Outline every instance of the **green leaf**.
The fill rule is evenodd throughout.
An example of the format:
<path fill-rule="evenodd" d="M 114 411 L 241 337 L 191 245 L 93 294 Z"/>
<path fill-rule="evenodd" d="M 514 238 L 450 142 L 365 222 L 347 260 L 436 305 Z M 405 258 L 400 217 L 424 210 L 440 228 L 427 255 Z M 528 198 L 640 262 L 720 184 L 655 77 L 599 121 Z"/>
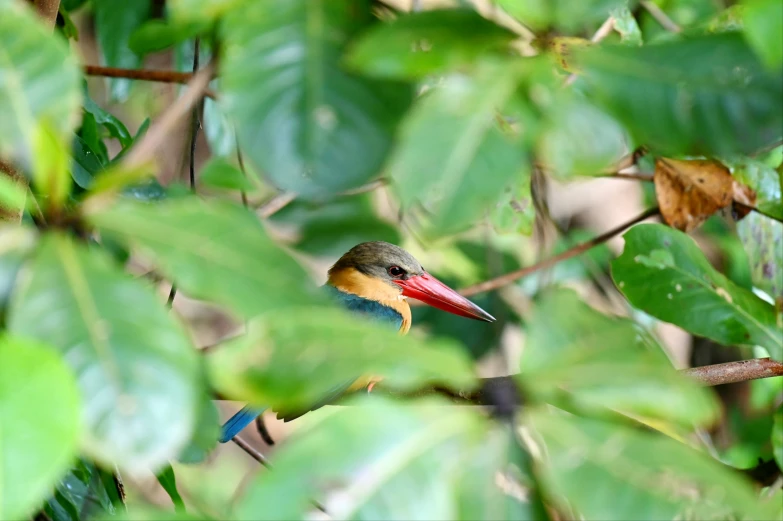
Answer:
<path fill-rule="evenodd" d="M 33 183 L 37 194 L 44 196 L 39 198 L 42 206 L 60 208 L 70 193 L 72 182 L 68 167 L 70 158 L 64 142 L 57 134 L 56 128 L 47 121 L 43 121 L 34 128 L 32 136 L 32 149 L 34 153 L 33 164 Z"/>
<path fill-rule="evenodd" d="M 231 340 L 208 354 L 211 382 L 226 396 L 268 405 L 278 412 L 313 406 L 335 388 L 347 382 L 372 375 L 383 377 L 383 385 L 396 389 L 417 389 L 438 383 L 456 389 L 471 389 L 477 384 L 469 358 L 456 342 L 438 339 L 418 340 L 341 309 L 325 306 L 320 308 L 306 307 L 270 312 L 250 323 L 246 334 Z"/>
<path fill-rule="evenodd" d="M 717 418 L 719 411 L 715 401 L 708 391 L 676 372 L 661 348 L 648 333 L 628 319 L 603 315 L 581 302 L 573 290 L 555 290 L 544 293 L 537 302 L 529 321 L 525 346 L 522 354 L 520 378 L 523 384 L 535 393 L 548 397 L 556 396 L 565 390 L 575 402 L 596 407 L 606 407 L 621 412 L 677 422 L 686 426 L 709 424 Z"/>
<path fill-rule="evenodd" d="M 274 472 L 259 473 L 239 503 L 233 518 L 244 520 L 281 519 L 302 519 L 311 508 L 310 499 L 317 498 L 334 519 L 452 519 L 458 499 L 455 494 L 453 478 L 459 471 L 464 455 L 477 441 L 484 427 L 482 419 L 463 408 L 447 406 L 447 402 L 432 399 L 405 406 L 381 399 L 366 399 L 342 410 L 319 415 L 308 428 L 291 438 L 274 454 Z M 324 450 L 325 440 L 341 440 L 328 450 Z M 309 479 L 303 481 L 301 476 L 306 473 Z"/>
<path fill-rule="evenodd" d="M 783 88 L 783 71 L 767 71 L 738 33 L 722 33 L 687 38 L 639 47 L 620 45 L 593 46 L 576 54 L 575 59 L 595 99 L 603 105 L 628 128 L 637 143 L 642 143 L 663 154 L 689 154 L 708 155 L 752 152 L 780 139 L 783 134 L 783 105 L 780 101 L 780 93 Z"/>
<path fill-rule="evenodd" d="M 82 440 L 83 449 L 103 462 L 114 463 L 131 472 L 153 469 L 175 456 L 191 436 L 197 408 L 197 356 L 184 331 L 169 313 L 160 297 L 151 289 L 120 270 L 103 251 L 75 244 L 67 235 L 51 234 L 43 238 L 26 274 L 17 287 L 9 318 L 9 330 L 48 342 L 62 352 L 78 379 L 84 401 L 83 419 L 87 429 Z"/>
<path fill-rule="evenodd" d="M 212 395 L 209 391 L 208 383 L 205 376 L 203 386 L 204 391 L 201 396 L 196 425 L 191 439 L 188 445 L 182 450 L 176 460 L 186 464 L 200 463 L 206 460 L 217 444 L 220 434 L 219 414 Z"/>
<path fill-rule="evenodd" d="M 176 512 L 184 512 L 186 511 L 184 502 L 177 488 L 176 479 L 174 471 L 170 465 L 166 465 L 161 471 L 156 474 L 156 478 L 161 486 L 162 486 L 172 501 Z"/>
<path fill-rule="evenodd" d="M 643 41 L 641 31 L 637 22 L 627 5 L 611 10 L 611 15 L 614 21 L 614 28 L 621 36 L 621 40 L 628 45 L 642 45 Z"/>
<path fill-rule="evenodd" d="M 498 234 L 521 235 L 530 236 L 533 232 L 533 227 L 535 220 L 535 209 L 532 198 L 530 182 L 526 179 L 517 186 L 506 190 L 501 196 L 490 216 L 493 227 Z"/>
<path fill-rule="evenodd" d="M 206 186 L 223 189 L 251 191 L 255 189 L 255 186 L 242 171 L 226 159 L 218 156 L 211 158 L 202 168 L 199 174 L 199 182 Z"/>
<path fill-rule="evenodd" d="M 235 155 L 237 140 L 233 126 L 226 116 L 224 108 L 214 100 L 208 98 L 204 100 L 204 133 L 209 145 L 211 153 L 215 156 L 225 157 Z M 219 86 L 219 80 L 213 80 L 212 85 L 216 87 Z"/>
<path fill-rule="evenodd" d="M 771 437 L 774 458 L 779 468 L 783 468 L 783 406 L 779 406 L 773 414 L 773 425 Z"/>
<path fill-rule="evenodd" d="M 374 211 L 372 197 L 368 194 L 341 198 L 326 204 L 310 203 L 296 200 L 271 217 L 272 224 L 286 230 L 294 228 L 297 237 L 293 245 L 298 250 L 311 255 L 324 256 L 336 259 L 359 243 L 369 241 L 385 241 L 397 245 L 400 241 L 400 233 L 394 226 L 378 217 Z"/>
<path fill-rule="evenodd" d="M 615 119 L 590 103 L 576 99 L 566 94 L 560 96 L 559 100 L 553 103 L 549 112 L 549 120 L 538 143 L 538 151 L 542 162 L 558 178 L 563 180 L 582 175 L 600 175 L 621 158 L 627 149 L 627 137 L 623 128 Z"/>
<path fill-rule="evenodd" d="M 97 152 L 92 149 L 84 139 L 77 135 L 75 135 L 72 149 L 73 159 L 71 166 L 71 174 L 74 182 L 80 187 L 84 189 L 89 189 L 92 184 L 95 177 L 105 169 L 103 163 Z"/>
<path fill-rule="evenodd" d="M 239 7 L 244 3 L 248 3 L 247 0 L 168 0 L 167 7 L 171 18 L 178 23 L 215 21 L 226 13 Z"/>
<path fill-rule="evenodd" d="M 99 229 L 116 235 L 124 241 L 139 248 L 158 265 L 164 274 L 176 283 L 177 287 L 193 298 L 208 300 L 226 305 L 242 316 L 251 317 L 260 313 L 289 306 L 318 302 L 320 295 L 303 269 L 268 237 L 258 219 L 251 211 L 234 204 L 223 202 L 205 202 L 191 195 L 154 204 L 124 202 L 103 210 L 98 210 L 88 217 Z"/>
<path fill-rule="evenodd" d="M 602 23 L 610 14 L 614 10 L 624 6 L 629 3 L 627 0 L 497 0 L 498 4 L 511 15 L 535 30 L 543 30 L 551 26 L 565 33 L 572 33 Z M 636 2 L 630 2 L 632 6 Z"/>
<path fill-rule="evenodd" d="M 19 338 L 4 336 L 0 341 L 0 477 L 0 519 L 24 519 L 36 508 L 67 469 L 77 452 L 80 427 L 79 395 L 73 376 L 58 354 L 48 347 Z"/>
<path fill-rule="evenodd" d="M 21 180 L 18 181 L 5 174 L 4 172 L 0 172 L 0 204 L 4 209 L 11 210 L 18 210 L 25 207 L 27 198 L 27 193 L 24 182 Z"/>
<path fill-rule="evenodd" d="M 117 486 L 111 474 L 98 468 L 92 463 L 82 459 L 78 461 L 57 485 L 52 496 L 48 499 L 44 507 L 44 511 L 52 521 L 81 521 L 86 518 L 99 517 L 104 519 L 117 514 L 117 510 L 123 506 L 116 491 Z"/>
<path fill-rule="evenodd" d="M 413 13 L 402 13 L 390 23 L 378 25 L 363 35 L 351 46 L 347 55 L 347 65 L 368 75 L 384 78 L 417 79 L 431 74 L 466 67 L 487 54 L 508 52 L 508 46 L 516 38 L 515 34 L 483 17 L 472 9 L 453 9 L 431 10 Z"/>
<path fill-rule="evenodd" d="M 779 166 L 781 162 L 774 166 L 755 159 L 744 157 L 725 162 L 731 167 L 733 175 L 741 182 L 752 188 L 756 193 L 756 199 L 755 206 L 766 214 L 783 220 L 783 202 L 781 174 L 776 171 L 775 167 Z"/>
<path fill-rule="evenodd" d="M 92 114 L 98 124 L 102 125 L 109 131 L 110 135 L 119 141 L 123 148 L 127 147 L 135 140 L 126 127 L 120 120 L 110 113 L 106 111 L 99 106 L 87 95 L 84 101 L 84 111 Z"/>
<path fill-rule="evenodd" d="M 248 160 L 278 188 L 310 198 L 322 197 L 362 185 L 379 173 L 390 146 L 396 126 L 411 100 L 411 89 L 407 84 L 373 81 L 347 73 L 340 65 L 340 59 L 347 41 L 371 22 L 369 1 L 341 0 L 292 0 L 281 4 L 251 2 L 244 8 L 229 12 L 221 25 L 225 45 L 221 60 L 221 102 L 236 125 L 240 144 Z"/>
<path fill-rule="evenodd" d="M 750 264 L 752 278 L 754 286 L 766 292 L 774 299 L 783 298 L 783 223 L 752 211 L 737 224 L 737 231 L 747 253 Z"/>
<path fill-rule="evenodd" d="M 568 508 L 567 502 L 587 519 L 616 520 L 638 520 L 683 518 L 702 519 L 726 519 L 735 515 L 741 519 L 768 519 L 763 513 L 765 506 L 760 505 L 751 483 L 719 462 L 689 446 L 657 434 L 569 415 L 547 413 L 540 409 L 528 410 L 526 425 L 538 432 L 547 458 L 537 466 L 540 481 L 549 500 Z"/>
<path fill-rule="evenodd" d="M 149 18 L 151 13 L 151 3 L 147 0 L 125 0 L 119 3 L 114 0 L 94 0 L 95 26 L 103 63 L 108 66 L 133 69 L 138 68 L 141 63 L 141 57 L 133 52 L 129 46 L 131 34 Z M 111 96 L 118 101 L 125 101 L 130 91 L 131 80 L 120 78 L 110 78 Z"/>
<path fill-rule="evenodd" d="M 151 19 L 136 28 L 130 35 L 127 46 L 140 57 L 150 53 L 162 51 L 193 38 L 206 29 L 208 25 L 201 23 L 188 23 L 178 24 L 169 20 Z"/>
<path fill-rule="evenodd" d="M 742 17 L 745 37 L 756 52 L 771 71 L 776 71 L 783 63 L 783 22 L 779 0 L 743 0 L 744 8 L 742 12 Z"/>
<path fill-rule="evenodd" d="M 659 224 L 640 224 L 624 234 L 625 248 L 622 255 L 612 263 L 612 276 L 618 288 L 635 307 L 659 319 L 676 325 L 694 334 L 708 338 L 725 345 L 746 344 L 763 346 L 777 359 L 783 359 L 783 332 L 776 323 L 774 307 L 747 290 L 736 285 L 712 267 L 694 241 L 684 233 Z M 685 313 L 682 309 L 698 309 L 698 313 Z"/>
<path fill-rule="evenodd" d="M 29 169 L 36 158 L 33 143 L 39 121 L 47 121 L 56 139 L 64 142 L 76 125 L 80 100 L 80 70 L 65 41 L 42 24 L 37 15 L 29 6 L 19 2 L 0 2 L 0 115 L 0 156 L 14 160 Z"/>
<path fill-rule="evenodd" d="M 495 123 L 496 111 L 507 103 L 514 93 L 518 71 L 508 63 L 485 63 L 474 77 L 454 76 L 421 99 L 402 126 L 399 142 L 388 167 L 397 193 L 404 207 L 420 204 L 432 217 L 431 227 L 434 234 L 444 234 L 461 230 L 481 219 L 511 183 L 524 181 L 527 176 L 526 153 L 524 146 L 512 137 L 504 134 Z"/>

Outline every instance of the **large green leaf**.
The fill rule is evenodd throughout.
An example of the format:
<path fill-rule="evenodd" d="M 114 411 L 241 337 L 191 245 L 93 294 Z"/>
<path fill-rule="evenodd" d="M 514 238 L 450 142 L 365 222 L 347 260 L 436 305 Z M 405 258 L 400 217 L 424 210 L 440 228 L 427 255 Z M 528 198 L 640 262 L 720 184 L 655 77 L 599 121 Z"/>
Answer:
<path fill-rule="evenodd" d="M 743 344 L 755 344 L 767 348 L 772 356 L 778 359 L 783 359 L 783 333 L 776 321 L 774 307 L 747 290 L 736 285 L 712 267 L 694 241 L 685 234 L 660 224 L 643 224 L 634 227 L 624 235 L 625 247 L 623 254 L 612 263 L 612 276 L 617 286 L 634 306 L 657 318 L 674 324 L 692 333 L 709 338 L 724 345 Z M 682 312 L 689 309 L 699 312 Z"/>
<path fill-rule="evenodd" d="M 25 519 L 37 507 L 62 475 L 66 472 L 77 452 L 80 427 L 80 415 L 78 390 L 72 374 L 57 353 L 45 346 L 17 338 L 6 336 L 0 339 L 0 519 Z"/>
<path fill-rule="evenodd" d="M 65 41 L 43 25 L 30 7 L 21 2 L 0 2 L 0 115 L 0 156 L 17 160 L 28 168 L 34 160 L 33 141 L 39 122 L 46 121 L 56 137 L 64 142 L 77 122 L 80 101 L 79 68 Z"/>
<path fill-rule="evenodd" d="M 103 251 L 75 244 L 68 236 L 53 234 L 44 237 L 35 256 L 16 290 L 9 318 L 9 330 L 43 340 L 62 352 L 78 379 L 84 401 L 83 418 L 87 428 L 82 440 L 84 450 L 102 461 L 115 463 L 132 472 L 155 468 L 176 455 L 190 437 L 196 416 L 198 389 L 197 355 L 183 329 L 168 312 L 163 301 L 154 291 L 120 270 Z"/>
<path fill-rule="evenodd" d="M 742 15 L 744 26 L 744 33 L 749 42 L 765 63 L 772 71 L 779 69 L 783 62 L 783 21 L 781 14 L 781 6 L 779 0 L 743 0 L 744 7 Z"/>
<path fill-rule="evenodd" d="M 530 317 L 525 346 L 522 354 L 520 380 L 532 391 L 547 396 L 555 396 L 564 390 L 570 393 L 572 401 L 599 407 L 607 407 L 626 413 L 674 421 L 688 426 L 708 423 L 716 419 L 719 411 L 709 392 L 677 373 L 660 347 L 650 335 L 628 319 L 603 315 L 584 304 L 572 290 L 555 290 L 542 295 Z"/>
<path fill-rule="evenodd" d="M 507 62 L 484 63 L 474 77 L 452 76 L 421 100 L 404 123 L 398 144 L 390 161 L 389 172 L 402 203 L 406 208 L 419 203 L 432 217 L 431 226 L 436 233 L 447 233 L 460 230 L 480 219 L 496 202 L 507 187 L 514 182 L 521 183 L 527 179 L 525 147 L 517 140 L 501 131 L 496 124 L 496 111 L 504 107 L 514 93 L 518 71 Z"/>
<path fill-rule="evenodd" d="M 457 504 L 462 499 L 455 493 L 454 480 L 466 452 L 478 441 L 484 426 L 482 419 L 463 408 L 451 407 L 439 400 L 429 400 L 403 407 L 387 400 L 367 399 L 339 411 L 320 414 L 302 434 L 290 439 L 274 456 L 274 472 L 260 473 L 247 489 L 233 517 L 245 520 L 278 519 L 302 519 L 312 507 L 310 500 L 317 497 L 333 519 L 453 519 Z M 323 450 L 327 442 L 331 449 Z"/>
<path fill-rule="evenodd" d="M 603 22 L 610 14 L 612 10 L 628 4 L 632 5 L 636 3 L 625 0 L 496 0 L 498 4 L 510 14 L 528 26 L 541 31 L 551 26 L 569 33 L 585 28 L 591 28 Z"/>
<path fill-rule="evenodd" d="M 389 149 L 396 125 L 411 100 L 411 89 L 408 85 L 367 80 L 344 71 L 339 63 L 346 41 L 371 22 L 369 2 L 352 0 L 292 0 L 284 3 L 252 2 L 227 14 L 221 27 L 225 45 L 220 63 L 222 88 L 221 101 L 236 124 L 240 144 L 248 159 L 279 188 L 311 197 L 323 196 L 361 185 L 378 173 Z"/>
<path fill-rule="evenodd" d="M 637 143 L 644 144 L 666 154 L 721 154 L 751 152 L 780 139 L 783 134 L 783 72 L 767 70 L 738 33 L 721 33 L 682 39 L 647 46 L 606 45 L 591 47 L 575 56 L 592 94 L 630 130 Z"/>
<path fill-rule="evenodd" d="M 123 202 L 91 214 L 88 218 L 103 232 L 109 233 L 132 245 L 137 246 L 157 263 L 162 271 L 175 282 L 180 289 L 192 297 L 217 302 L 231 307 L 235 312 L 248 317 L 290 305 L 304 304 L 317 301 L 320 295 L 301 267 L 269 238 L 255 215 L 241 206 L 223 202 L 206 202 L 195 197 L 187 196 L 155 204 Z"/>
<path fill-rule="evenodd" d="M 94 0 L 96 32 L 102 55 L 102 62 L 107 66 L 133 69 L 138 68 L 142 59 L 130 49 L 129 43 L 131 34 L 150 17 L 152 3 L 148 0 L 124 0 L 120 3 L 113 0 Z M 112 97 L 124 102 L 130 92 L 131 80 L 113 77 L 110 81 Z"/>
<path fill-rule="evenodd" d="M 486 19 L 472 9 L 461 9 L 433 10 L 400 15 L 390 23 L 376 26 L 350 47 L 347 62 L 351 67 L 374 76 L 392 78 L 418 78 L 435 73 L 462 67 L 493 51 L 508 51 L 508 45 L 515 37 L 514 33 Z"/>
<path fill-rule="evenodd" d="M 760 504 L 751 483 L 719 462 L 688 446 L 661 435 L 588 419 L 545 412 L 539 408 L 528 411 L 526 422 L 542 438 L 546 459 L 538 466 L 540 481 L 551 501 L 564 506 L 568 503 L 587 519 L 614 520 L 638 520 L 688 518 L 695 519 L 727 519 L 734 513 L 741 519 L 769 519 L 765 514 L 767 505 Z"/>
<path fill-rule="evenodd" d="M 268 313 L 249 324 L 247 333 L 229 341 L 208 353 L 211 381 L 225 396 L 268 405 L 278 412 L 286 412 L 315 404 L 337 387 L 359 377 L 381 376 L 385 387 L 414 390 L 437 383 L 458 389 L 470 390 L 477 383 L 470 361 L 456 342 L 432 339 L 427 341 L 400 335 L 396 331 L 338 308 L 328 307 L 303 307 Z"/>

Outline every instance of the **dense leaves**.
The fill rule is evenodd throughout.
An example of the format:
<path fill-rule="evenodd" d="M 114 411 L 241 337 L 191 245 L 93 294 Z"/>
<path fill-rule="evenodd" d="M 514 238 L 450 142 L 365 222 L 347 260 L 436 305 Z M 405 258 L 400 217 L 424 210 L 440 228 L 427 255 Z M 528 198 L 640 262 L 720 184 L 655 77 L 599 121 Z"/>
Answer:
<path fill-rule="evenodd" d="M 231 11 L 224 20 L 225 55 L 221 61 L 222 84 L 226 95 L 221 99 L 237 127 L 239 140 L 250 160 L 279 188 L 311 197 L 327 195 L 361 185 L 377 174 L 388 151 L 394 128 L 410 101 L 411 89 L 404 84 L 370 81 L 346 72 L 339 63 L 346 40 L 371 23 L 369 2 L 342 0 L 295 0 L 278 5 L 262 2 L 251 2 L 242 9 Z"/>
<path fill-rule="evenodd" d="M 52 345 L 64 356 L 78 380 L 84 403 L 83 420 L 86 427 L 82 437 L 82 447 L 97 458 L 136 472 L 155 467 L 174 455 L 189 439 L 196 417 L 196 354 L 180 325 L 167 313 L 161 300 L 154 292 L 122 273 L 102 251 L 80 245 L 64 235 L 52 235 L 43 239 L 28 269 L 28 273 L 16 291 L 9 319 L 9 329 L 14 333 L 39 339 Z"/>
<path fill-rule="evenodd" d="M 774 307 L 746 289 L 737 286 L 712 267 L 693 240 L 684 234 L 658 224 L 644 224 L 633 228 L 624 235 L 626 243 L 623 254 L 612 263 L 612 275 L 619 289 L 638 308 L 662 320 L 673 323 L 695 334 L 709 338 L 726 345 L 737 344 L 763 345 L 777 359 L 783 359 L 783 332 L 777 325 Z M 698 306 L 699 313 L 681 313 L 679 305 Z"/>

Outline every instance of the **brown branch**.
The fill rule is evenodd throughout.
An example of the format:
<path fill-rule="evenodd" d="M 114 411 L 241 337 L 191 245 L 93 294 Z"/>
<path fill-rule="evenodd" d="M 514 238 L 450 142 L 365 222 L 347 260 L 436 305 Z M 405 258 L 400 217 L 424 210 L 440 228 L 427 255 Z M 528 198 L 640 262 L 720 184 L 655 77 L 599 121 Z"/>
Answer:
<path fill-rule="evenodd" d="M 191 73 L 167 70 L 131 69 L 98 66 L 92 65 L 84 65 L 85 75 L 115 78 L 121 78 L 156 82 L 186 84 L 192 79 L 193 74 Z"/>
<path fill-rule="evenodd" d="M 759 358 L 692 368 L 680 371 L 706 385 L 711 386 L 748 381 L 758 379 L 783 376 L 783 363 L 767 358 Z"/>
<path fill-rule="evenodd" d="M 657 4 L 649 0 L 642 0 L 640 3 L 661 26 L 670 32 L 679 33 L 682 31 L 681 27 L 673 21 L 669 17 Z"/>
<path fill-rule="evenodd" d="M 621 179 L 630 180 L 642 182 L 653 182 L 655 177 L 651 174 L 632 174 L 628 173 L 614 172 L 615 173 L 604 174 L 598 177 L 616 178 Z"/>
<path fill-rule="evenodd" d="M 155 152 L 165 142 L 165 138 L 179 122 L 203 97 L 215 69 L 214 63 L 210 63 L 193 76 L 185 92 L 154 122 L 138 144 L 134 146 L 122 162 L 126 168 L 139 167 L 153 158 Z"/>
<path fill-rule="evenodd" d="M 499 288 L 542 269 L 550 267 L 564 260 L 569 259 L 609 240 L 630 227 L 659 213 L 659 209 L 655 207 L 647 210 L 633 219 L 605 233 L 554 256 L 535 264 L 468 287 L 458 291 L 464 296 L 469 296 Z"/>
<path fill-rule="evenodd" d="M 231 440 L 236 444 L 250 456 L 265 467 L 270 468 L 270 464 L 265 456 L 255 449 L 247 442 L 239 436 L 236 436 Z"/>
<path fill-rule="evenodd" d="M 33 0 L 33 3 L 40 17 L 50 29 L 54 28 L 59 10 L 60 4 L 60 0 Z"/>

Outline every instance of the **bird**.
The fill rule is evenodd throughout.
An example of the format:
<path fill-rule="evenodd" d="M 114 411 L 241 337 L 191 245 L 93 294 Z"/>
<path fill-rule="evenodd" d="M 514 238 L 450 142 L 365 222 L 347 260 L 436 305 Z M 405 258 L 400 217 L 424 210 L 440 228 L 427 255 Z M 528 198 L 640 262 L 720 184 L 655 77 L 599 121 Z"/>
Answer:
<path fill-rule="evenodd" d="M 495 322 L 494 317 L 434 277 L 407 251 L 395 245 L 381 241 L 359 243 L 346 253 L 328 270 L 328 279 L 323 288 L 335 301 L 351 312 L 364 315 L 378 322 L 394 328 L 401 334 L 407 334 L 411 327 L 411 311 L 407 298 L 413 298 L 438 309 L 460 316 L 486 322 Z M 246 405 L 226 422 L 221 429 L 220 443 L 227 443 L 257 417 L 265 411 L 266 407 Z M 377 380 L 371 378 L 349 381 L 335 389 L 306 411 L 283 415 L 282 419 L 290 421 L 306 413 L 328 404 L 348 390 L 365 386 L 370 390 Z"/>

